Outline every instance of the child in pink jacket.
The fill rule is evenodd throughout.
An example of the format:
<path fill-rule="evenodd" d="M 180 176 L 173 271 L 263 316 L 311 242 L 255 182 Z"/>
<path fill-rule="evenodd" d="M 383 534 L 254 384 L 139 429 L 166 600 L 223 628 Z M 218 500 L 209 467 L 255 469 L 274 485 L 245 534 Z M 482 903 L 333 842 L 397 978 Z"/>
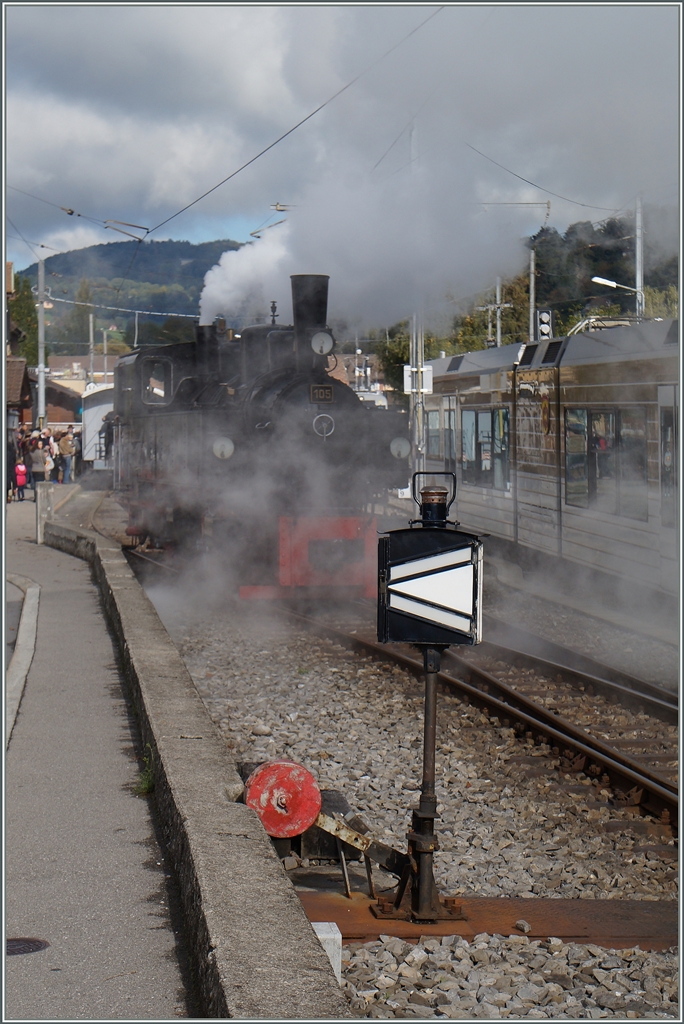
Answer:
<path fill-rule="evenodd" d="M 23 460 L 20 456 L 15 463 L 15 475 L 18 500 L 20 501 L 24 501 L 24 490 L 27 480 L 27 468 Z"/>

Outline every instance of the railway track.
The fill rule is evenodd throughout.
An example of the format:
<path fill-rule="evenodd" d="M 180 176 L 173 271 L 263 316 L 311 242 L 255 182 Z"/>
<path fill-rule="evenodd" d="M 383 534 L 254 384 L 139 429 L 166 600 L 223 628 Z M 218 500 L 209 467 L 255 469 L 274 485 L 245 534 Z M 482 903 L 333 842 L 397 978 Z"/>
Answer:
<path fill-rule="evenodd" d="M 583 775 L 573 746 L 571 764 L 562 756 L 572 748 L 566 735 L 556 757 L 539 717 L 518 715 L 503 699 L 495 710 L 472 676 L 461 688 L 450 684 L 475 668 L 465 660 L 458 668 L 444 661 L 445 674 L 455 673 L 441 702 L 439 753 L 441 816 L 437 885 L 467 902 L 466 917 L 458 929 L 472 941 L 481 932 L 515 932 L 522 917 L 532 926 L 531 938 L 559 934 L 616 948 L 619 944 L 661 949 L 672 944 L 672 892 L 676 851 L 666 813 L 657 821 L 639 817 L 636 807 L 619 798 L 618 780 L 602 767 L 594 788 L 585 762 Z M 374 644 L 367 608 L 328 608 L 328 622 L 300 610 L 261 619 L 237 604 L 230 613 L 231 628 L 227 636 L 224 614 L 191 628 L 179 608 L 167 622 L 212 718 L 238 761 L 258 762 L 281 757 L 306 765 L 324 788 L 338 789 L 372 826 L 375 837 L 399 849 L 403 845 L 407 801 L 414 799 L 420 771 L 419 719 L 423 688 L 406 679 L 402 666 L 419 678 L 423 670 L 414 650 L 399 652 L 406 660 L 387 656 L 396 649 Z M 284 859 L 296 890 L 312 920 L 336 920 L 344 936 L 354 942 L 377 940 L 377 929 L 419 937 L 409 924 L 377 922 L 369 912 L 362 868 L 352 880 L 353 907 L 344 896 L 339 865 L 305 859 L 315 855 L 302 849 Z M 374 867 L 378 892 L 393 883 Z M 664 929 L 662 937 L 643 916 L 648 909 Z M 641 793 L 642 809 L 658 811 Z M 642 899 L 659 901 L 664 896 L 662 912 Z M 559 920 L 566 910 L 579 919 Z M 491 922 L 481 915 L 491 906 Z M 617 925 L 610 914 L 630 923 Z M 623 889 L 628 903 L 616 897 Z M 672 803 L 669 788 L 663 801 Z M 517 745 L 514 728 L 524 743 Z"/>
<path fill-rule="evenodd" d="M 636 807 L 659 818 L 663 824 L 675 824 L 678 819 L 678 773 L 677 706 L 670 700 L 637 689 L 639 681 L 632 679 L 629 686 L 586 673 L 493 644 L 481 645 L 464 656 L 451 649 L 443 655 L 443 669 L 438 679 L 447 688 L 523 738 L 547 743 L 552 753 L 545 766 L 540 757 L 535 757 L 535 766 L 552 772 L 558 767 L 560 776 L 582 774 L 592 780 L 599 794 L 608 787 L 613 791 L 612 799 L 619 805 Z M 422 660 L 408 645 L 378 645 L 368 625 L 349 630 L 300 611 L 288 611 L 293 620 L 319 636 L 383 660 L 390 660 L 418 676 L 423 676 Z M 633 707 L 631 727 L 615 709 L 618 699 Z"/>
<path fill-rule="evenodd" d="M 486 641 L 474 648 L 450 649 L 444 653 L 440 683 L 505 727 L 511 727 L 521 738 L 549 744 L 551 758 L 534 757 L 533 770 L 545 770 L 560 777 L 585 775 L 599 794 L 610 789 L 616 805 L 635 807 L 660 819 L 663 824 L 676 826 L 678 819 L 678 703 L 670 692 L 537 637 L 516 630 L 489 616 L 485 626 L 500 642 Z M 287 615 L 314 634 L 380 659 L 393 662 L 422 677 L 422 660 L 410 646 L 377 644 L 369 619 L 375 609 L 371 602 L 353 602 L 355 629 L 346 629 L 320 617 L 289 607 Z M 164 563 L 163 558 L 131 550 L 128 557 L 142 569 L 176 576 L 179 571 Z M 530 646 L 537 645 L 546 657 L 529 653 Z M 515 646 L 503 644 L 509 639 Z"/>

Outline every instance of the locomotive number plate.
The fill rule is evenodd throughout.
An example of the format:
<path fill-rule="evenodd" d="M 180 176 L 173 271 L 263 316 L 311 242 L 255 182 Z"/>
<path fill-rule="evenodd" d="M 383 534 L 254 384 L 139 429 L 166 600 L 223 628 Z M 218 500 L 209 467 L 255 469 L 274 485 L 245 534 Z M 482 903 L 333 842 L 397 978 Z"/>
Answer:
<path fill-rule="evenodd" d="M 315 385 L 310 385 L 310 400 L 311 404 L 329 404 L 334 402 L 332 385 L 313 384 Z"/>

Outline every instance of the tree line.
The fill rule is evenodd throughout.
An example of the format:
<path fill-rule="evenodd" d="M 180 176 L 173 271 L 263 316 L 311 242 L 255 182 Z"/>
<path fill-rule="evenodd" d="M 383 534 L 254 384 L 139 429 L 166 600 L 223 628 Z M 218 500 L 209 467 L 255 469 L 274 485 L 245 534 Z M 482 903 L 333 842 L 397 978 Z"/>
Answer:
<path fill-rule="evenodd" d="M 236 243 L 222 241 L 195 246 L 188 243 L 159 243 L 143 246 L 145 264 L 139 271 L 154 279 L 128 281 L 124 300 L 113 301 L 124 278 L 82 278 L 73 293 L 76 305 L 51 310 L 45 338 L 54 350 L 84 355 L 89 347 L 89 313 L 97 314 L 96 351 L 102 351 L 101 328 L 115 328 L 108 337 L 108 352 L 127 352 L 135 342 L 135 317 L 100 311 L 87 304 L 122 305 L 172 312 L 196 312 L 203 274 L 227 246 L 238 247 Z M 624 283 L 633 281 L 635 256 L 634 221 L 629 218 L 611 218 L 596 226 L 589 221 L 571 224 L 563 235 L 551 227 L 544 227 L 524 243 L 535 250 L 535 307 L 554 310 L 556 335 L 562 335 L 589 313 L 606 316 L 624 315 L 634 310 L 634 295 L 594 284 L 591 277 L 598 276 Z M 486 348 L 488 338 L 488 313 L 478 308 L 494 301 L 491 289 L 462 302 L 445 334 L 427 333 L 425 339 L 425 359 Z M 645 274 L 645 315 L 677 318 L 678 314 L 678 256 L 654 261 Z M 519 275 L 502 281 L 502 302 L 511 305 L 501 311 L 502 344 L 527 341 L 529 334 L 529 275 L 526 267 Z M 370 350 L 377 353 L 388 384 L 401 392 L 403 388 L 403 365 L 409 361 L 409 324 L 404 320 L 381 332 L 369 332 Z M 26 333 L 20 348 L 31 366 L 37 364 L 37 320 L 31 276 L 19 278 L 15 298 L 9 302 L 12 320 Z M 170 315 L 163 321 L 139 316 L 136 341 L 139 346 L 177 343 L 194 339 L 193 321 Z M 124 248 L 137 243 L 119 243 L 91 248 L 98 250 L 95 266 L 102 269 L 104 256 L 99 250 L 111 250 L 120 259 Z M 157 254 L 169 276 L 164 284 L 158 267 L 153 273 L 148 264 Z M 177 275 L 192 263 L 196 266 L 180 282 Z M 79 265 L 72 260 L 60 263 L 64 272 Z M 77 254 L 63 254 L 58 258 L 64 260 Z"/>

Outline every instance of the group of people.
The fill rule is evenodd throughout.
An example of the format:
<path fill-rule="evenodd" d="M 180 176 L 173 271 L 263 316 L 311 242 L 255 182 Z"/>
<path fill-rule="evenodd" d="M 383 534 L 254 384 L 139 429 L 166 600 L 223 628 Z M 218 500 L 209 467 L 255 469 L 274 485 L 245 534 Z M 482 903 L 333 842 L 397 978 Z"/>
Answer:
<path fill-rule="evenodd" d="M 38 482 L 49 481 L 59 484 L 68 484 L 77 476 L 81 450 L 80 432 L 74 432 L 73 426 L 69 425 L 65 431 L 57 431 L 47 428 L 41 431 L 22 426 L 14 434 L 8 433 L 7 470 L 7 501 L 11 502 L 15 498 L 19 501 L 25 500 L 25 490 L 27 486 L 34 489 Z"/>

